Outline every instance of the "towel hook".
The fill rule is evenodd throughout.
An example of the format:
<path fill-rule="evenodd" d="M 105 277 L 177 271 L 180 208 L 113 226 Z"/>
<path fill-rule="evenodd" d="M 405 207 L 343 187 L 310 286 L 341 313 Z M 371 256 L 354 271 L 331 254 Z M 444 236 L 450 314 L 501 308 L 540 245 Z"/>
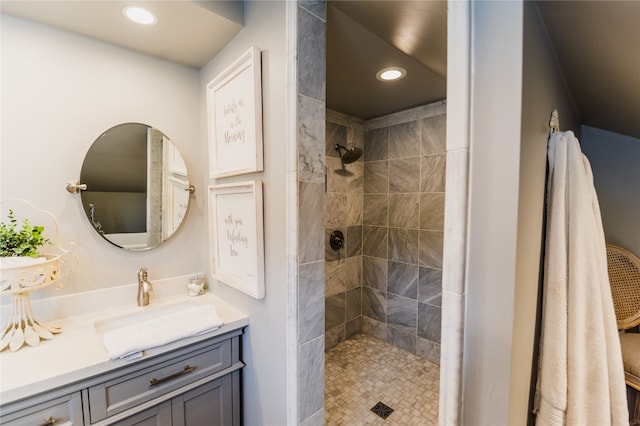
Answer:
<path fill-rule="evenodd" d="M 551 114 L 549 122 L 550 134 L 549 132 L 550 135 L 556 132 L 560 131 L 558 110 L 554 109 Z"/>

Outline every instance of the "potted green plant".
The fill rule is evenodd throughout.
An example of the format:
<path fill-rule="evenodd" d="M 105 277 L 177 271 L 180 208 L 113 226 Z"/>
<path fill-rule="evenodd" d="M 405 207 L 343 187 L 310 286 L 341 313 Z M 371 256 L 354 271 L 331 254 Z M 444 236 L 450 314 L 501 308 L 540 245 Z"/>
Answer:
<path fill-rule="evenodd" d="M 9 210 L 8 217 L 9 223 L 0 222 L 0 257 L 28 257 L 35 258 L 39 257 L 38 249 L 45 244 L 50 244 L 49 240 L 43 236 L 44 226 L 32 226 L 26 218 L 24 219 L 21 230 L 17 230 L 17 220 L 12 210 Z"/>
<path fill-rule="evenodd" d="M 44 226 L 32 226 L 27 218 L 23 220 L 21 228 L 18 230 L 18 222 L 13 211 L 9 210 L 7 222 L 0 222 L 0 290 L 5 294 L 9 292 L 20 292 L 26 289 L 37 289 L 56 280 L 58 274 L 59 256 L 50 256 L 39 253 L 39 249 L 43 246 L 51 243 L 43 234 Z"/>

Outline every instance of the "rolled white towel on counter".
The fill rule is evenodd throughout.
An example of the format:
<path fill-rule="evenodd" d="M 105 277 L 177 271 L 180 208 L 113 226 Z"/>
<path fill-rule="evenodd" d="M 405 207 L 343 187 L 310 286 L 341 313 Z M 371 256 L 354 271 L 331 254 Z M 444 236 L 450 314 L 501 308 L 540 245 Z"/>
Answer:
<path fill-rule="evenodd" d="M 209 305 L 201 305 L 163 315 L 159 317 L 125 326 L 105 333 L 103 337 L 104 344 L 111 359 L 128 358 L 145 350 L 164 345 L 188 337 L 212 331 L 222 326 L 224 322 L 217 314 L 214 307 Z"/>

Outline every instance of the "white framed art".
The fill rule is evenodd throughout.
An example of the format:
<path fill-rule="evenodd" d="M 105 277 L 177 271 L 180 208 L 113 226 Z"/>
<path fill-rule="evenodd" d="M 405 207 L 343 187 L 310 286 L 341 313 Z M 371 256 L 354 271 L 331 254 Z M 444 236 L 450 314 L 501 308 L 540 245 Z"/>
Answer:
<path fill-rule="evenodd" d="M 263 212 L 262 193 L 262 182 L 258 180 L 243 182 L 209 186 L 210 250 L 211 272 L 213 277 L 257 299 L 263 299 L 265 295 L 264 272 Z"/>
<path fill-rule="evenodd" d="M 209 137 L 209 178 L 218 178 L 244 174 L 263 170 L 262 112 L 261 79 L 261 55 L 259 47 L 251 47 L 248 51 L 210 82 L 207 86 L 207 97 Z"/>

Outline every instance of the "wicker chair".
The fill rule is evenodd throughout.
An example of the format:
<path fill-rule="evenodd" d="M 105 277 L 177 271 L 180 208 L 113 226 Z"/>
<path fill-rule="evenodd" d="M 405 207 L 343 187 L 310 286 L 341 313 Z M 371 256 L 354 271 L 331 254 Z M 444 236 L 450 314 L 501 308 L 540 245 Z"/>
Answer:
<path fill-rule="evenodd" d="M 613 245 L 607 244 L 607 252 L 608 270 L 617 323 L 619 330 L 628 330 L 640 325 L 640 259 L 626 249 Z M 634 332 L 622 332 L 620 336 L 626 384 L 640 392 L 640 333 Z"/>

